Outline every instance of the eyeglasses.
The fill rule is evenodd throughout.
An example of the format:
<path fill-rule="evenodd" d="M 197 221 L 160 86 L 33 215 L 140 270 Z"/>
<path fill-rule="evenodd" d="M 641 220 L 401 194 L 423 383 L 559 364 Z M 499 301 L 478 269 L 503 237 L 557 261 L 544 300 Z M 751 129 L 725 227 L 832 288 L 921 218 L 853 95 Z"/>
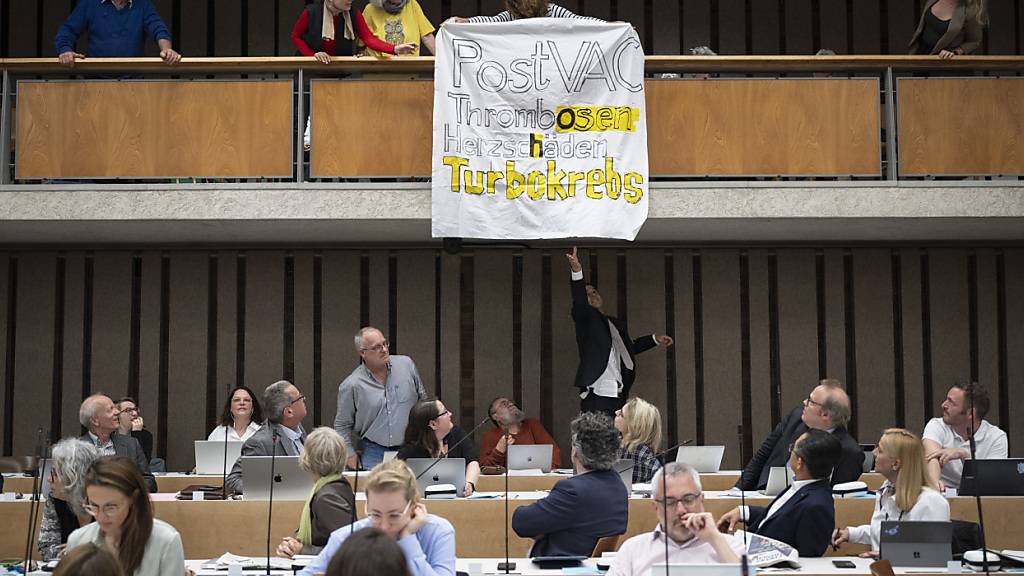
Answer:
<path fill-rule="evenodd" d="M 301 395 L 290 402 L 289 401 L 289 406 L 290 406 L 301 401 L 303 401 L 306 399 L 306 395 Z"/>
<path fill-rule="evenodd" d="M 686 508 L 690 508 L 696 504 L 700 499 L 703 493 L 698 493 L 696 494 L 687 494 L 677 498 L 669 497 L 659 502 L 669 508 L 676 508 L 681 503 Z"/>
<path fill-rule="evenodd" d="M 83 504 L 83 509 L 89 514 L 94 517 L 98 516 L 102 512 L 103 515 L 109 517 L 117 515 L 125 505 L 123 504 L 106 504 L 100 507 L 90 503 Z"/>
<path fill-rule="evenodd" d="M 412 502 L 411 499 L 401 513 L 392 512 L 385 514 L 381 514 L 380 512 L 370 511 L 366 515 L 372 520 L 370 521 L 379 523 L 386 519 L 390 523 L 398 522 L 403 518 L 410 508 Z"/>
<path fill-rule="evenodd" d="M 434 419 L 438 419 L 443 417 L 447 415 L 451 415 L 452 414 L 450 410 L 446 410 L 437 415 L 438 416 Z"/>
<path fill-rule="evenodd" d="M 360 351 L 371 351 L 377 353 L 381 353 L 389 349 L 389 343 L 386 339 L 385 341 L 379 344 L 370 347 L 366 347 L 360 348 Z"/>
<path fill-rule="evenodd" d="M 794 442 L 795 443 L 790 443 L 788 447 L 788 452 L 794 454 L 799 457 L 803 458 L 802 454 L 799 451 L 799 446 Z"/>
<path fill-rule="evenodd" d="M 812 406 L 811 405 L 819 407 L 823 407 L 823 404 L 815 401 L 809 396 L 804 400 L 804 404 L 808 406 Z"/>
<path fill-rule="evenodd" d="M 133 414 L 139 414 L 140 412 L 138 408 L 136 407 L 130 407 L 132 408 L 127 408 L 123 409 L 118 412 L 120 414 L 124 413 Z"/>

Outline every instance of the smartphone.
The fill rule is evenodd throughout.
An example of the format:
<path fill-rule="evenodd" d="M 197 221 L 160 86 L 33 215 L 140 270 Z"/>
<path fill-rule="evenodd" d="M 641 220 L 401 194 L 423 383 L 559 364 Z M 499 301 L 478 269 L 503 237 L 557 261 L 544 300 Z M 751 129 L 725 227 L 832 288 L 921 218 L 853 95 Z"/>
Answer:
<path fill-rule="evenodd" d="M 857 567 L 852 561 L 846 560 L 833 560 L 832 563 L 836 568 L 845 569 L 853 569 Z"/>
<path fill-rule="evenodd" d="M 599 560 L 596 564 L 598 570 L 601 571 L 608 571 L 610 568 L 610 562 L 603 562 Z"/>

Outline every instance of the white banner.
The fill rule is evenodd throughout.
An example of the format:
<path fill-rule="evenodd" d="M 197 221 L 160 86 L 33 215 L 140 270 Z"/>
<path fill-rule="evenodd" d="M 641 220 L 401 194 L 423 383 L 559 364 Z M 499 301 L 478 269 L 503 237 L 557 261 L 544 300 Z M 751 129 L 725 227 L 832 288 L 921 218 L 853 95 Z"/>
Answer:
<path fill-rule="evenodd" d="M 437 38 L 433 124 L 432 191 L 432 236 L 501 239 L 530 239 L 597 237 L 633 240 L 648 215 L 648 164 L 642 45 L 631 25 L 574 19 L 536 18 L 504 23 L 445 24 Z"/>

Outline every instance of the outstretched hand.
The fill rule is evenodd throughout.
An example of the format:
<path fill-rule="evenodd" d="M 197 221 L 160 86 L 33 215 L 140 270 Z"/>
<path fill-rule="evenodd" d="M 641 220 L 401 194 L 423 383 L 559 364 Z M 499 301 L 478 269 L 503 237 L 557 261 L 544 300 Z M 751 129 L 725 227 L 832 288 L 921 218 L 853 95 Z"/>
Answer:
<path fill-rule="evenodd" d="M 582 272 L 582 267 L 578 259 L 577 252 L 577 248 L 574 246 L 572 249 L 571 253 L 565 255 L 569 263 L 570 269 L 572 272 L 577 273 Z"/>

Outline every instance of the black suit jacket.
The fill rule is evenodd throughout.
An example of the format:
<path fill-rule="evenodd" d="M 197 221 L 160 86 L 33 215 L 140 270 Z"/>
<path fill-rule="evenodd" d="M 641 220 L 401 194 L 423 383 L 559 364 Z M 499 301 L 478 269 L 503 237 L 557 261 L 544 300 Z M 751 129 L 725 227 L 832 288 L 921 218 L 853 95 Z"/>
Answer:
<path fill-rule="evenodd" d="M 808 429 L 801 419 L 803 407 L 797 407 L 779 423 L 767 438 L 744 469 L 736 486 L 746 490 L 761 490 L 766 487 L 771 467 L 786 465 L 789 457 L 788 447 Z M 858 442 L 849 433 L 845 427 L 838 427 L 831 433 L 840 441 L 842 448 L 842 456 L 831 477 L 831 485 L 858 480 L 863 470 L 864 453 Z"/>
<path fill-rule="evenodd" d="M 770 507 L 750 507 L 750 516 L 748 525 L 753 533 L 784 542 L 798 549 L 800 557 L 818 557 L 823 555 L 831 541 L 832 534 L 835 527 L 835 515 L 834 502 L 830 486 L 827 481 L 818 481 L 805 486 L 791 498 L 769 518 L 764 519 Z M 774 502 L 786 494 L 786 490 L 772 501 Z"/>
<path fill-rule="evenodd" d="M 154 476 L 151 474 L 148 461 L 140 444 L 135 438 L 114 433 L 110 436 L 114 446 L 116 455 L 124 456 L 134 461 L 142 474 L 145 481 L 150 492 L 157 492 L 157 485 Z M 80 438 L 88 443 L 93 443 L 92 438 L 88 432 Z"/>
<path fill-rule="evenodd" d="M 582 390 L 593 384 L 606 370 L 612 345 L 612 338 L 608 326 L 609 319 L 616 328 L 630 356 L 634 362 L 634 370 L 629 370 L 620 364 L 623 388 L 621 397 L 626 398 L 635 379 L 636 367 L 635 356 L 658 345 L 651 334 L 634 340 L 630 338 L 626 325 L 619 319 L 605 315 L 599 310 L 590 305 L 587 300 L 585 279 L 571 281 L 572 305 L 572 317 L 574 321 L 580 360 L 575 379 L 575 386 Z"/>

